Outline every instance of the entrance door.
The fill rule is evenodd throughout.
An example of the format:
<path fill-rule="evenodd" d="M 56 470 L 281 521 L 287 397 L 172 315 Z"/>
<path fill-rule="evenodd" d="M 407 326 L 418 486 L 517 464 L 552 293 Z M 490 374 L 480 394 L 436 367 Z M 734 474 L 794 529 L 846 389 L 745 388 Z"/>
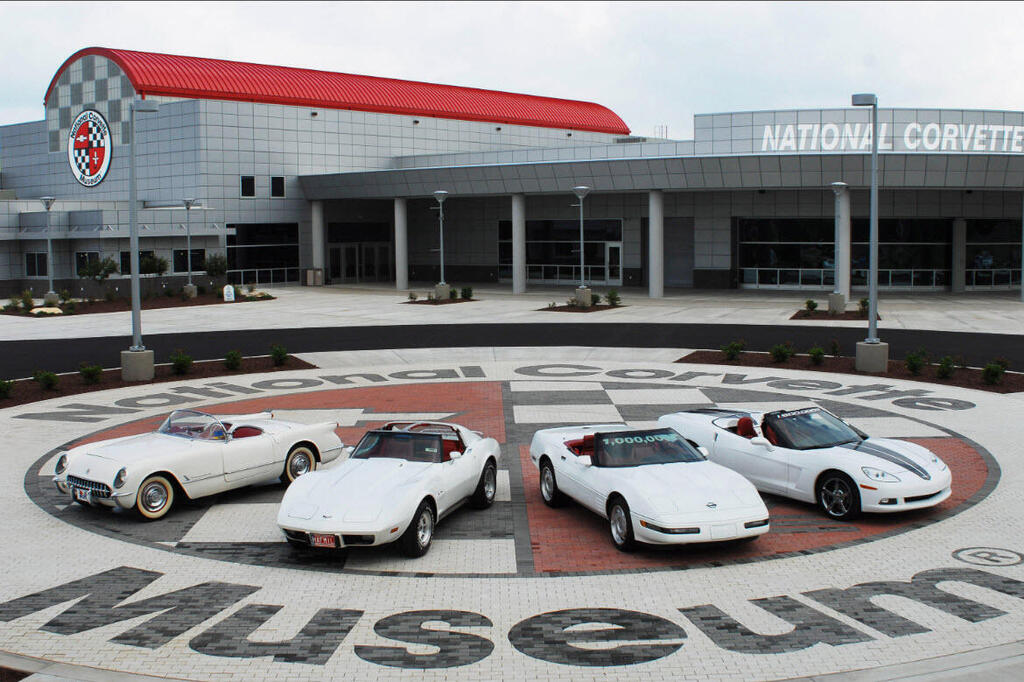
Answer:
<path fill-rule="evenodd" d="M 342 249 L 339 247 L 329 247 L 329 258 L 328 279 L 332 282 L 341 281 L 342 269 Z"/>
<path fill-rule="evenodd" d="M 606 279 L 606 284 L 611 285 L 617 285 L 621 286 L 622 282 L 621 253 L 622 247 L 621 242 L 616 243 L 608 242 L 605 247 Z"/>
<path fill-rule="evenodd" d="M 359 282 L 359 250 L 357 245 L 344 245 L 341 249 L 342 258 L 341 262 L 342 278 L 343 282 Z"/>

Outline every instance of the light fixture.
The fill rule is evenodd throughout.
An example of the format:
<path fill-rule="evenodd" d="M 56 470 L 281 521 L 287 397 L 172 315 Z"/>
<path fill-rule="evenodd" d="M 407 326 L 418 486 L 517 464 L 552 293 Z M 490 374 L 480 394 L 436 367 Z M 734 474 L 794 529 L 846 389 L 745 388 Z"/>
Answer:
<path fill-rule="evenodd" d="M 580 244 L 580 281 L 579 288 L 585 288 L 584 237 L 584 216 L 583 209 L 584 199 L 590 191 L 591 187 L 583 185 L 573 187 L 573 191 L 579 201 L 579 222 Z"/>
<path fill-rule="evenodd" d="M 445 285 L 444 258 L 444 243 L 443 204 L 449 193 L 444 190 L 437 190 L 432 193 L 439 205 L 439 247 L 440 269 L 440 285 Z"/>

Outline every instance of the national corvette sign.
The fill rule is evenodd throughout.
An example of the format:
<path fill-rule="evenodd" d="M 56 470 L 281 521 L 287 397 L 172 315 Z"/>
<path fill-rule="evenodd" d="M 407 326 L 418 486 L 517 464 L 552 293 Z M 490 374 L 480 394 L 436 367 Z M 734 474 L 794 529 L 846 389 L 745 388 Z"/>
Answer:
<path fill-rule="evenodd" d="M 112 147 L 110 129 L 108 123 L 100 113 L 94 110 L 85 110 L 72 122 L 68 144 L 68 161 L 75 179 L 83 186 L 90 187 L 97 185 L 106 177 L 110 164 Z"/>

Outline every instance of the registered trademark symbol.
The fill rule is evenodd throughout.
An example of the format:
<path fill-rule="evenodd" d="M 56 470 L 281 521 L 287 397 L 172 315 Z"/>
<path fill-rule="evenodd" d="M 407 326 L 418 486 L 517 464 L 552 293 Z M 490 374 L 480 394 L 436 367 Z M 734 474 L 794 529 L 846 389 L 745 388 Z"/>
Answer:
<path fill-rule="evenodd" d="M 989 547 L 973 547 L 956 550 L 952 555 L 957 560 L 970 564 L 984 566 L 1010 566 L 1024 562 L 1024 555 L 1018 552 L 1006 549 Z"/>

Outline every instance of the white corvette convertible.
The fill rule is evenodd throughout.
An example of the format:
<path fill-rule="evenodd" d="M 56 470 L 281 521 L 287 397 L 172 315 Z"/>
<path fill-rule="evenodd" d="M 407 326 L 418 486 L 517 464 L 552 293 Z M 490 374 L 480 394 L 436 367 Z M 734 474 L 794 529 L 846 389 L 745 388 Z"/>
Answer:
<path fill-rule="evenodd" d="M 930 507 L 939 504 L 951 495 L 952 476 L 946 464 L 928 449 L 913 443 L 885 438 L 870 438 L 820 406 L 803 409 L 763 413 L 718 409 L 701 409 L 665 415 L 657 420 L 708 450 L 711 460 L 743 474 L 761 491 L 817 504 L 829 518 L 848 521 L 862 512 L 892 512 Z"/>
<path fill-rule="evenodd" d="M 352 546 L 372 546 L 396 542 L 407 556 L 423 556 L 429 549 L 437 522 L 466 502 L 478 509 L 490 507 L 495 498 L 500 447 L 495 439 L 488 438 L 457 424 L 437 422 L 394 422 L 366 433 L 347 460 L 332 468 L 304 476 L 289 487 L 280 505 L 277 522 L 292 547 L 336 549 Z"/>
<path fill-rule="evenodd" d="M 278 480 L 291 481 L 340 455 L 344 446 L 335 432 L 336 421 L 306 425 L 274 418 L 273 412 L 218 417 L 194 410 L 175 410 L 155 432 L 89 443 L 61 453 L 56 461 L 54 483 L 58 489 L 79 504 L 134 509 L 146 519 L 153 520 L 166 516 L 179 494 L 193 499 L 244 486 Z"/>
<path fill-rule="evenodd" d="M 672 429 L 634 430 L 624 425 L 596 425 L 546 429 L 535 432 L 530 449 L 531 460 L 540 471 L 540 490 L 545 503 L 553 507 L 560 504 L 564 497 L 570 497 L 608 520 L 611 539 L 618 550 L 629 551 L 637 542 L 666 545 L 754 538 L 770 530 L 768 511 L 754 487 L 743 477 L 710 461 Z"/>

